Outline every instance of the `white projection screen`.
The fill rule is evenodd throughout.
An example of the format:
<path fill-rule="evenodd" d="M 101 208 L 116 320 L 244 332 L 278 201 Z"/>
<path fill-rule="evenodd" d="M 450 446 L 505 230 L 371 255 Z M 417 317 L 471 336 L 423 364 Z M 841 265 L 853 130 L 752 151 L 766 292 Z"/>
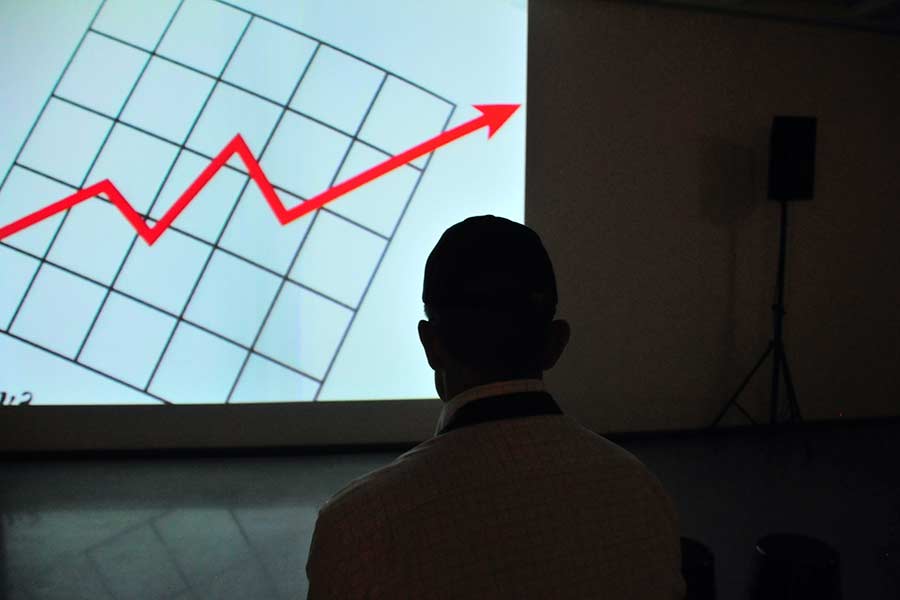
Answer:
<path fill-rule="evenodd" d="M 2 0 L 0 4 L 0 311 L 0 437 L 6 450 L 328 445 L 416 441 L 430 434 L 439 404 L 417 334 L 424 262 L 443 229 L 473 214 L 491 214 L 524 221 L 527 42 L 527 2 L 509 0 Z"/>

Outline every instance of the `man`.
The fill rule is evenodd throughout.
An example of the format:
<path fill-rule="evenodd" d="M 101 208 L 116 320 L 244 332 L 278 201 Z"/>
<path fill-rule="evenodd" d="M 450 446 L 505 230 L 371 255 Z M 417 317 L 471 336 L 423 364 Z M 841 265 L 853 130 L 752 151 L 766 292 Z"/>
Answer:
<path fill-rule="evenodd" d="M 683 599 L 677 514 L 661 483 L 632 454 L 582 427 L 563 414 L 542 383 L 543 372 L 553 367 L 569 340 L 569 324 L 554 319 L 558 295 L 551 262 L 537 234 L 525 226 L 493 216 L 469 218 L 446 230 L 426 262 L 423 297 L 427 319 L 419 322 L 419 336 L 444 405 L 435 436 L 384 467 L 349 484 L 320 510 L 307 565 L 310 599 L 445 599 L 516 598 Z"/>

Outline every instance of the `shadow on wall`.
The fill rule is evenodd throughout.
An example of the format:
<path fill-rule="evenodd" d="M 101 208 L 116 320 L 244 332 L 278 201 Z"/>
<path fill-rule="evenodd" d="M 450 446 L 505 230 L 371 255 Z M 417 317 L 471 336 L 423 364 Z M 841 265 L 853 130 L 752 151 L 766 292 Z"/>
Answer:
<path fill-rule="evenodd" d="M 723 306 L 724 325 L 718 343 L 718 364 L 713 365 L 718 376 L 717 389 L 730 389 L 737 384 L 734 368 L 744 357 L 738 355 L 736 336 L 739 315 L 737 305 L 738 234 L 742 224 L 750 218 L 759 203 L 764 200 L 763 177 L 765 173 L 758 159 L 760 154 L 754 147 L 741 145 L 727 139 L 717 137 L 703 136 L 698 140 L 698 192 L 701 218 L 723 230 L 727 236 L 725 260 L 727 277 L 721 283 L 727 287 L 724 294 L 727 303 Z"/>

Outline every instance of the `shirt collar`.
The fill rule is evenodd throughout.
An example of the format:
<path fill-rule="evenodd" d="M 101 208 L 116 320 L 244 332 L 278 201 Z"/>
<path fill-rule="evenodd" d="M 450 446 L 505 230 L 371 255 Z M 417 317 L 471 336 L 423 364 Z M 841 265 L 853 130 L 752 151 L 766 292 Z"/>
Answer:
<path fill-rule="evenodd" d="M 437 434 L 460 408 L 475 400 L 490 397 L 529 392 L 541 392 L 546 390 L 544 383 L 541 379 L 517 379 L 491 383 L 470 388 L 458 394 L 445 403 L 442 409 L 435 432 Z"/>

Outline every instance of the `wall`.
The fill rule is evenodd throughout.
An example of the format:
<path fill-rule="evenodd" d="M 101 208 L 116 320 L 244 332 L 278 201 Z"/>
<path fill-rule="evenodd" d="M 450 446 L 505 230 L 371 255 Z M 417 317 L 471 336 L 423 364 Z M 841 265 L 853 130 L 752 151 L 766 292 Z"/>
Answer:
<path fill-rule="evenodd" d="M 887 35 L 627 3 L 580 0 L 532 0 L 530 17 L 527 222 L 541 233 L 556 263 L 561 297 L 560 314 L 573 324 L 573 337 L 567 353 L 547 380 L 565 408 L 597 431 L 695 428 L 709 425 L 763 351 L 770 336 L 777 252 L 779 205 L 766 199 L 769 128 L 773 114 L 818 116 L 816 199 L 790 205 L 785 342 L 801 409 L 806 420 L 895 415 L 900 413 L 900 259 L 900 167 L 900 38 Z M 767 362 L 740 400 L 755 419 L 767 421 L 771 362 Z M 722 424 L 744 424 L 748 421 L 732 408 Z"/>

